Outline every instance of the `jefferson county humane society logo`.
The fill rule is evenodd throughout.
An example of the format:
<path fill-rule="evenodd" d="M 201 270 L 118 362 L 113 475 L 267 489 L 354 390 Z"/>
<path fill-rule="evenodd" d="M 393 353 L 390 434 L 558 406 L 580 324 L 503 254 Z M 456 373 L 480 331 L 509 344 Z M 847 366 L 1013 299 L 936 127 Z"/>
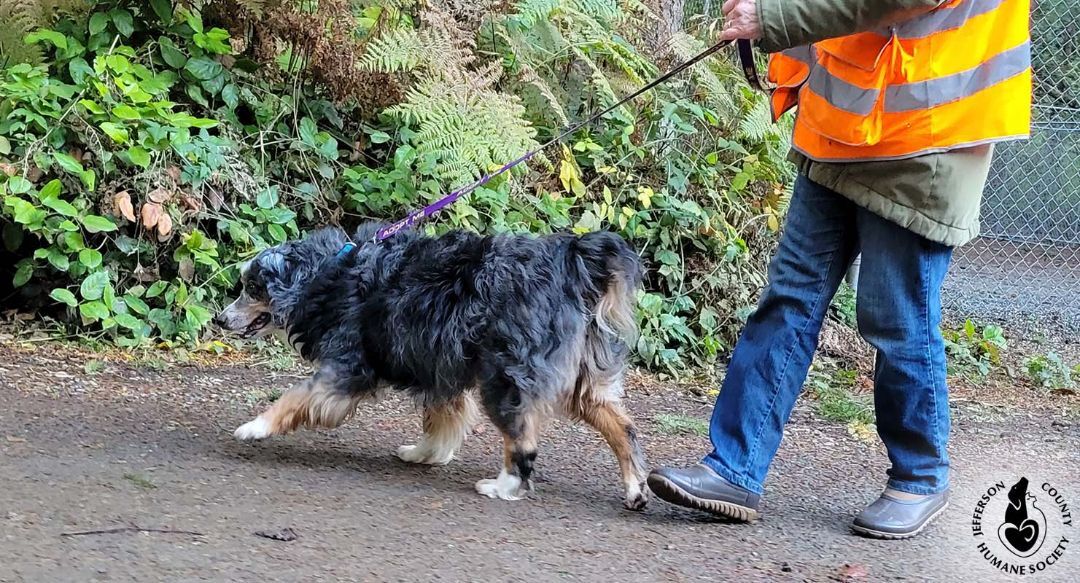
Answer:
<path fill-rule="evenodd" d="M 998 482 L 991 485 L 976 504 L 971 524 L 973 537 L 977 540 L 976 548 L 985 561 L 996 569 L 1009 574 L 1026 575 L 1043 572 L 1060 561 L 1071 541 L 1072 516 L 1070 508 L 1062 492 L 1048 482 L 1043 482 L 1037 486 L 1022 476 L 1016 483 L 1007 488 L 1006 482 Z"/>

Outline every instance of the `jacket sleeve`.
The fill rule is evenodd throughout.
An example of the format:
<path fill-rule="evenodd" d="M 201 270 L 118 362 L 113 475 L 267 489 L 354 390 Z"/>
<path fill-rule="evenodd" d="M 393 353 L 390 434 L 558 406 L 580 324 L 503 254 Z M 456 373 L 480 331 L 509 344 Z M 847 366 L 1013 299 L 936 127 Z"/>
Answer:
<path fill-rule="evenodd" d="M 942 5 L 945 0 L 757 0 L 758 15 L 763 29 L 763 37 L 760 43 L 761 48 L 770 53 L 827 39 L 869 30 L 882 25 L 899 22 Z"/>

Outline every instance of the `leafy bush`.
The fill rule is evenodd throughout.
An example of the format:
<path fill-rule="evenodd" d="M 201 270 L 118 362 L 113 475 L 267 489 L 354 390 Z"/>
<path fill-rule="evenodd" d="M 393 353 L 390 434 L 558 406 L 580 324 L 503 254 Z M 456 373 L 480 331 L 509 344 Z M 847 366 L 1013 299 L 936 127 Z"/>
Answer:
<path fill-rule="evenodd" d="M 516 157 L 655 76 L 672 56 L 682 60 L 706 45 L 691 34 L 680 33 L 659 53 L 649 48 L 656 17 L 634 0 L 518 0 L 483 11 L 466 2 L 427 4 L 403 0 L 332 0 L 316 3 L 223 0 L 181 4 L 95 1 L 83 16 L 42 18 L 26 39 L 43 57 L 8 63 L 0 72 L 0 183 L 5 253 L 17 265 L 7 303 L 52 314 L 72 327 L 129 346 L 155 341 L 194 343 L 237 279 L 236 266 L 259 249 L 283 241 L 319 223 L 395 218 Z M 749 90 L 728 61 L 716 58 L 577 134 L 561 148 L 549 150 L 512 176 L 495 180 L 424 226 L 432 233 L 460 227 L 486 233 L 615 230 L 632 242 L 652 267 L 639 309 L 643 333 L 637 347 L 643 363 L 668 372 L 710 364 L 731 342 L 765 278 L 765 265 L 785 210 L 791 169 L 784 163 L 785 129 L 768 123 L 766 98 Z"/>
<path fill-rule="evenodd" d="M 1050 352 L 1044 355 L 1036 355 L 1029 358 L 1025 361 L 1025 368 L 1029 377 L 1037 386 L 1048 389 L 1070 389 L 1075 386 L 1074 377 L 1080 375 L 1080 363 L 1071 369 L 1063 360 L 1060 355 Z"/>
<path fill-rule="evenodd" d="M 994 325 L 987 325 L 980 330 L 972 320 L 968 319 L 959 330 L 943 329 L 950 373 L 970 374 L 975 372 L 980 376 L 986 376 L 992 368 L 1001 364 L 1001 352 L 1007 348 L 1007 341 L 1001 327 Z"/>

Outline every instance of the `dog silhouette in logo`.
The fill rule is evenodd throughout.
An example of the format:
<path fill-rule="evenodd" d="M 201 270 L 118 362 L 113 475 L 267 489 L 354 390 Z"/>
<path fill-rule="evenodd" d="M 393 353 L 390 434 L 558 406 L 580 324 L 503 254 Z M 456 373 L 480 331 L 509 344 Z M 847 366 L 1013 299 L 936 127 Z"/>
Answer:
<path fill-rule="evenodd" d="M 1038 551 L 1042 544 L 1045 537 L 1045 515 L 1035 504 L 1035 496 L 1028 494 L 1029 481 L 1022 476 L 1019 481 L 1012 486 L 1008 494 L 1009 503 L 1005 510 L 1005 520 L 998 530 L 999 539 L 1006 548 L 1015 555 L 1021 557 L 1029 557 Z"/>

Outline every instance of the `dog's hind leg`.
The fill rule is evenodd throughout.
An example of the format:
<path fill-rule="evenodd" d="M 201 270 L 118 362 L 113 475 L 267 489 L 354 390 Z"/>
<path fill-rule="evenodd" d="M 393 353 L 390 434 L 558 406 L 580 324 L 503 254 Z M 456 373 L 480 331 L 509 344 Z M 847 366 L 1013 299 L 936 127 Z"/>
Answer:
<path fill-rule="evenodd" d="M 262 439 L 275 435 L 287 434 L 301 427 L 337 428 L 355 411 L 358 402 L 364 397 L 367 383 L 361 383 L 357 377 L 345 374 L 331 367 L 323 367 L 312 377 L 285 392 L 272 406 L 253 420 L 239 427 L 234 433 L 235 438 L 245 441 Z"/>
<path fill-rule="evenodd" d="M 638 439 L 637 429 L 618 401 L 587 399 L 580 403 L 574 415 L 599 431 L 613 451 L 619 463 L 621 476 L 625 490 L 624 507 L 633 510 L 641 510 L 645 508 L 648 498 L 642 484 L 646 476 L 642 451 Z"/>
<path fill-rule="evenodd" d="M 451 399 L 437 404 L 425 406 L 423 413 L 423 424 L 424 434 L 417 445 L 401 445 L 397 451 L 397 456 L 405 462 L 432 465 L 444 465 L 451 461 L 478 419 L 478 409 L 470 393 L 463 393 Z"/>

